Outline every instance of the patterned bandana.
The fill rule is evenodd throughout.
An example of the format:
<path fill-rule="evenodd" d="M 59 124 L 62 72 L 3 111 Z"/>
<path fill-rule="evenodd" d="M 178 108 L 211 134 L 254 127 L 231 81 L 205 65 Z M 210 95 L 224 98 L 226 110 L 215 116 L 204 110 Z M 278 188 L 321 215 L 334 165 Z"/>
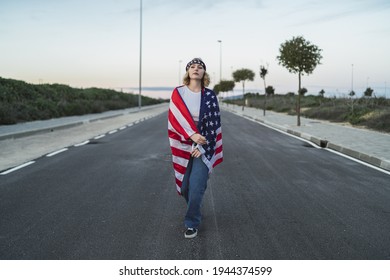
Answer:
<path fill-rule="evenodd" d="M 186 71 L 188 71 L 188 69 L 189 69 L 191 65 L 195 64 L 199 64 L 203 66 L 203 67 L 206 72 L 206 66 L 204 62 L 199 58 L 195 58 L 189 62 L 186 66 Z"/>

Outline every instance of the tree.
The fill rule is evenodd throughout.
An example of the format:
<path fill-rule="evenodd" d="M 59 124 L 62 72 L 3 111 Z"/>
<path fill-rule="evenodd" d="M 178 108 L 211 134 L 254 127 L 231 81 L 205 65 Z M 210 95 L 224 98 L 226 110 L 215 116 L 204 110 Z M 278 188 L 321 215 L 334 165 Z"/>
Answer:
<path fill-rule="evenodd" d="M 371 97 L 374 91 L 374 90 L 369 87 L 365 90 L 364 95 L 366 97 Z"/>
<path fill-rule="evenodd" d="M 305 40 L 302 36 L 296 36 L 282 44 L 279 50 L 281 54 L 276 58 L 279 60 L 279 64 L 286 68 L 291 73 L 298 74 L 298 82 L 299 80 L 298 93 L 302 92 L 301 91 L 301 76 L 305 74 L 309 75 L 313 72 L 317 65 L 320 64 L 322 57 L 321 52 L 322 50 L 318 47 Z M 302 95 L 298 94 L 297 111 L 297 125 L 300 126 L 300 108 L 301 96 Z"/>
<path fill-rule="evenodd" d="M 255 74 L 254 73 L 252 70 L 243 68 L 243 69 L 236 70 L 232 75 L 235 82 L 242 82 L 243 88 L 243 96 L 245 93 L 245 82 L 246 80 L 253 81 L 254 79 Z"/>
<path fill-rule="evenodd" d="M 300 89 L 299 92 L 300 95 L 304 96 L 308 91 L 305 87 L 304 87 Z"/>
<path fill-rule="evenodd" d="M 230 91 L 234 89 L 235 83 L 233 80 L 221 80 L 220 83 L 215 85 L 213 89 L 216 93 L 217 94 L 219 94 L 221 92 L 226 92 Z"/>
<path fill-rule="evenodd" d="M 274 95 L 275 91 L 276 90 L 272 87 L 274 86 L 267 86 L 266 90 L 265 88 L 266 95 L 270 96 L 268 95 Z"/>
<path fill-rule="evenodd" d="M 319 91 L 319 96 L 323 98 L 325 93 L 324 89 L 321 89 L 321 91 Z"/>
<path fill-rule="evenodd" d="M 266 87 L 266 83 L 265 78 L 268 73 L 268 63 L 267 65 L 267 69 L 265 66 L 261 65 L 260 68 L 260 76 L 262 80 L 263 78 L 264 86 L 265 94 L 263 110 L 263 114 L 265 117 L 266 111 L 267 95 Z"/>

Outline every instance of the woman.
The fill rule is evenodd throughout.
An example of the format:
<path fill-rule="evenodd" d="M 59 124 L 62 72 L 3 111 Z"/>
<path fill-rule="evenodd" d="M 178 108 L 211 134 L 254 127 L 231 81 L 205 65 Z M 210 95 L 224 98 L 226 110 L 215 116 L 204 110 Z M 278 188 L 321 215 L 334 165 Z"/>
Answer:
<path fill-rule="evenodd" d="M 201 220 L 201 212 L 200 210 L 203 196 L 207 187 L 207 182 L 209 175 L 215 166 L 222 162 L 223 158 L 222 147 L 222 138 L 220 116 L 218 101 L 215 93 L 206 87 L 210 82 L 209 76 L 206 72 L 206 64 L 199 58 L 195 58 L 186 65 L 186 73 L 183 80 L 184 85 L 174 89 L 170 101 L 168 117 L 168 133 L 172 154 L 176 183 L 176 189 L 178 193 L 184 197 L 187 203 L 187 210 L 184 222 L 186 229 L 185 238 L 193 238 L 197 236 L 198 230 Z"/>

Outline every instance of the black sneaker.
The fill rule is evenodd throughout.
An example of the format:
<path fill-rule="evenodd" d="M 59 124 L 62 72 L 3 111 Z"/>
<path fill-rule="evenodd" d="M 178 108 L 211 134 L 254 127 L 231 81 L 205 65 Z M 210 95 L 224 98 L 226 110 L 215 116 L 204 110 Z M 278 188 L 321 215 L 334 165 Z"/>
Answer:
<path fill-rule="evenodd" d="M 197 235 L 198 230 L 194 228 L 188 228 L 185 233 L 184 235 L 186 239 L 187 237 L 188 239 L 196 237 Z"/>

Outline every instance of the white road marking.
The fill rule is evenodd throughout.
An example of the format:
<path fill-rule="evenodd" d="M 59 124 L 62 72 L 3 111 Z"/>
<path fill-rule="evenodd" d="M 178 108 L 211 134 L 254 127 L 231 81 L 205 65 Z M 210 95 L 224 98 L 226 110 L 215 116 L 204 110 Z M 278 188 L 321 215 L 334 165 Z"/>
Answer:
<path fill-rule="evenodd" d="M 89 140 L 85 141 L 81 143 L 73 145 L 76 147 L 79 147 L 85 145 L 89 143 Z"/>
<path fill-rule="evenodd" d="M 95 141 L 96 140 L 100 139 L 106 136 L 104 135 L 105 134 L 94 137 Z"/>
<path fill-rule="evenodd" d="M 390 175 L 390 172 L 384 169 L 377 167 L 366 162 L 360 160 L 339 152 L 331 149 L 330 148 L 326 148 L 324 149 L 330 152 L 334 153 L 338 155 L 346 158 L 361 164 L 372 168 L 385 174 Z"/>
<path fill-rule="evenodd" d="M 292 137 L 310 144 L 311 145 L 316 148 L 325 150 L 336 154 L 343 157 L 361 164 L 381 172 L 390 175 L 390 172 L 386 170 L 371 164 L 352 157 L 329 148 L 323 148 L 308 140 L 299 137 L 276 128 L 263 123 L 250 118 L 249 117 L 241 116 L 242 117 L 246 119 L 257 123 L 284 134 L 288 136 Z M 235 114 L 239 116 L 241 115 Z"/>
<path fill-rule="evenodd" d="M 10 173 L 25 167 L 30 165 L 34 163 L 35 163 L 35 161 L 31 161 L 26 163 L 25 163 L 21 165 L 15 167 L 5 171 L 1 173 L 0 174 L 1 175 L 6 175 Z"/>
<path fill-rule="evenodd" d="M 51 157 L 60 153 L 64 152 L 68 150 L 68 148 L 64 148 L 64 149 L 59 150 L 46 155 L 46 157 Z"/>
<path fill-rule="evenodd" d="M 113 130 L 108 133 L 109 134 L 113 134 L 117 132 L 119 130 L 115 129 L 117 130 Z"/>

